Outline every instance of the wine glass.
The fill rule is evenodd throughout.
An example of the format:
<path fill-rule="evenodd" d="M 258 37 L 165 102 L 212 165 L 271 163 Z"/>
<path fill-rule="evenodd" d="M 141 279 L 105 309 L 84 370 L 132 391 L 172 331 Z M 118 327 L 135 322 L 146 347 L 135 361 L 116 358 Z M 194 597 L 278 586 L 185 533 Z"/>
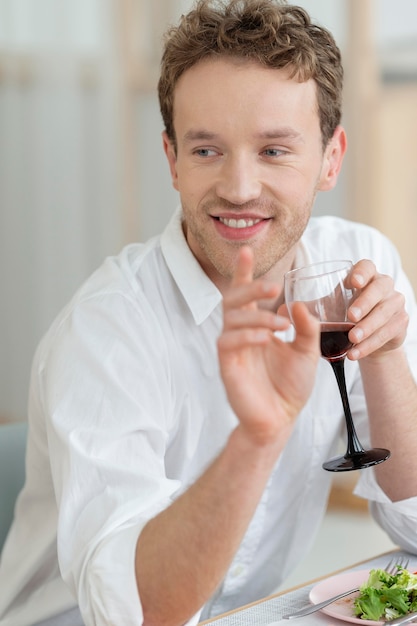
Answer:
<path fill-rule="evenodd" d="M 355 290 L 348 286 L 348 278 L 352 268 L 352 261 L 336 260 L 321 262 L 287 272 L 285 276 L 285 300 L 291 319 L 292 304 L 301 301 L 306 305 L 311 314 L 320 320 L 320 345 L 322 357 L 329 362 L 333 369 L 339 389 L 345 416 L 347 431 L 347 449 L 345 455 L 332 458 L 323 464 L 323 468 L 330 471 L 344 471 L 365 468 L 385 461 L 391 455 L 388 449 L 375 448 L 365 451 L 357 436 L 350 409 L 345 379 L 344 363 L 347 352 L 352 345 L 348 337 L 349 331 L 355 325 L 347 319 L 347 312 L 356 295 Z"/>

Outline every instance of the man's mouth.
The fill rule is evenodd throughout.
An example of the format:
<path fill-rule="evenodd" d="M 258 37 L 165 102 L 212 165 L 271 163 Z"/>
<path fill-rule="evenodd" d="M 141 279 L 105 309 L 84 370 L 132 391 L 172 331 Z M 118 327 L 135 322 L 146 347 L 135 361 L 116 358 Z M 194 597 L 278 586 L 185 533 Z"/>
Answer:
<path fill-rule="evenodd" d="M 228 227 L 238 229 L 242 229 L 251 227 L 261 222 L 263 219 L 252 219 L 238 218 L 240 219 L 219 217 L 220 222 Z"/>

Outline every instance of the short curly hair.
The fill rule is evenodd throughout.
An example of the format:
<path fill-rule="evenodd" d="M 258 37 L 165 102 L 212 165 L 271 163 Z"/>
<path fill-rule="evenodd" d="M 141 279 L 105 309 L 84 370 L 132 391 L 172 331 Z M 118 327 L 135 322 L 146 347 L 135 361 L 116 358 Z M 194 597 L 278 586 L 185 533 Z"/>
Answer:
<path fill-rule="evenodd" d="M 268 68 L 289 69 L 291 77 L 303 82 L 312 79 L 316 82 L 318 109 L 323 146 L 327 145 L 341 119 L 343 80 L 343 70 L 340 51 L 332 35 L 327 29 L 312 23 L 309 14 L 301 7 L 290 5 L 284 0 L 198 0 L 193 9 L 182 17 L 178 25 L 170 27 L 165 35 L 158 91 L 161 112 L 168 138 L 176 145 L 173 119 L 174 93 L 177 82 L 184 72 L 205 58 L 226 56 L 242 58 L 257 62 Z"/>

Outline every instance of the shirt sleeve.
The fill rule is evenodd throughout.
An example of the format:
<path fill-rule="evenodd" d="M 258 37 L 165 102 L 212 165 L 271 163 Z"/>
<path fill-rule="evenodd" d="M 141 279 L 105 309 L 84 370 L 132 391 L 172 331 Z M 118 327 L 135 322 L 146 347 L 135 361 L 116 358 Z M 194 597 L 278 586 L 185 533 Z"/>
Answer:
<path fill-rule="evenodd" d="M 417 553 L 417 536 L 415 530 L 417 526 L 417 497 L 395 502 L 391 501 L 377 482 L 373 468 L 362 471 L 354 493 L 359 496 L 369 500 L 370 511 L 373 517 L 386 532 L 394 543 L 404 549 L 413 553 Z M 409 324 L 404 346 L 411 372 L 417 382 L 417 307 L 414 293 L 409 281 L 402 269 L 399 256 L 397 252 L 390 242 L 385 241 L 385 245 L 381 248 L 383 252 L 384 264 L 381 269 L 376 261 L 377 269 L 385 272 L 394 277 L 396 289 L 405 296 L 406 304 L 406 309 L 409 315 Z M 360 425 L 366 428 L 366 436 L 359 427 L 360 437 L 369 442 L 367 420 Z M 366 407 L 364 407 L 366 417 Z"/>
<path fill-rule="evenodd" d="M 392 502 L 378 484 L 374 474 L 373 468 L 368 468 L 362 475 L 354 491 L 355 494 L 370 501 L 370 510 L 372 515 L 377 522 L 387 533 L 393 542 L 401 548 L 414 554 L 417 554 L 417 537 L 416 533 L 417 521 L 417 496 L 396 502 Z"/>
<path fill-rule="evenodd" d="M 62 577 L 77 599 L 86 625 L 105 626 L 109 624 L 141 625 L 144 620 L 136 583 L 134 558 L 137 539 L 146 522 L 172 502 L 181 488 L 181 481 L 167 475 L 164 459 L 171 424 L 173 403 L 165 344 L 158 334 L 159 328 L 149 325 L 153 315 L 143 316 L 135 304 L 117 293 L 92 298 L 78 304 L 60 324 L 44 352 L 39 367 L 40 402 L 45 418 L 49 454 L 59 514 L 57 535 L 58 555 Z M 196 624 L 197 616 L 188 623 Z"/>
<path fill-rule="evenodd" d="M 134 558 L 137 539 L 140 532 L 140 526 L 133 525 L 122 529 L 101 542 L 94 557 L 88 560 L 84 571 L 85 584 L 80 585 L 81 593 L 79 600 L 80 610 L 86 625 L 92 624 L 99 625 L 117 624 L 130 625 L 142 624 L 143 618 L 143 613 L 134 578 L 132 574 L 134 567 Z M 200 610 L 192 619 L 187 622 L 185 626 L 193 626 L 198 623 L 201 612 Z"/>

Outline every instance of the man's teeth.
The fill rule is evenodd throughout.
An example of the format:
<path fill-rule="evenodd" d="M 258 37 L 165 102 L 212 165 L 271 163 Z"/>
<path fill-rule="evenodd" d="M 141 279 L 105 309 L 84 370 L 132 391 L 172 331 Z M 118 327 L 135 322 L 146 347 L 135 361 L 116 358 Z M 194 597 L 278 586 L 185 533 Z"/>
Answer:
<path fill-rule="evenodd" d="M 231 228 L 235 228 L 240 229 L 250 227 L 260 222 L 261 219 L 230 219 L 219 217 L 219 221 L 225 225 Z"/>

